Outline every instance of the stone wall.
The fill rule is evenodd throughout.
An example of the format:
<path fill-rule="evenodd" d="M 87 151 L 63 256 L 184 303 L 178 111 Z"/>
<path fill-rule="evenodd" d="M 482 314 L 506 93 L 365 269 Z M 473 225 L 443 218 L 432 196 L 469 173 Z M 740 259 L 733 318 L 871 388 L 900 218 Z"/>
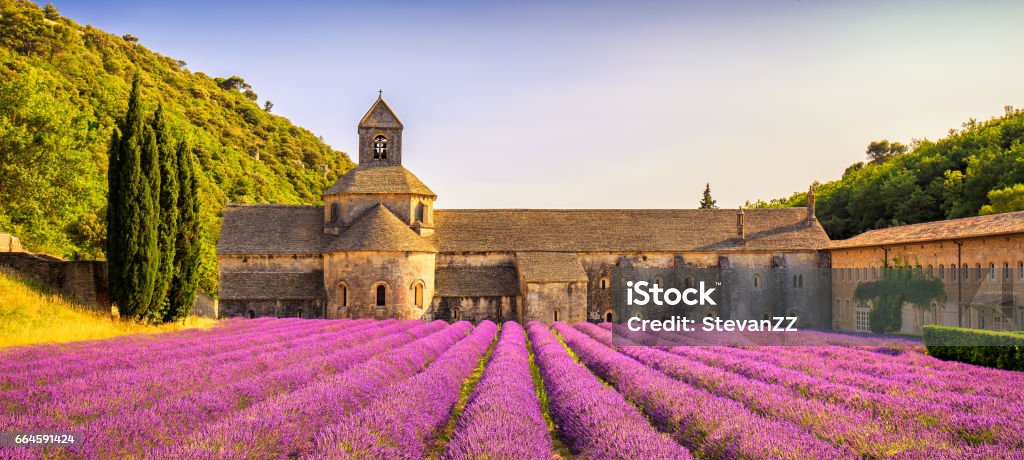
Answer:
<path fill-rule="evenodd" d="M 942 280 L 945 288 L 946 300 L 937 304 L 930 312 L 907 305 L 904 310 L 904 333 L 920 333 L 926 324 L 937 324 L 992 329 L 1009 329 L 1024 330 L 1024 235 L 1009 235 L 897 245 L 836 249 L 830 251 L 834 270 L 832 296 L 834 315 L 833 328 L 844 330 L 857 330 L 857 301 L 853 298 L 857 284 L 877 280 L 884 265 L 920 267 L 924 272 Z M 870 310 L 870 303 L 861 303 L 861 315 Z"/>
<path fill-rule="evenodd" d="M 327 318 L 375 318 L 422 319 L 434 296 L 435 253 L 375 252 L 340 252 L 325 255 L 324 263 L 325 283 L 327 290 Z M 376 306 L 377 286 L 385 286 L 385 306 Z M 423 285 L 422 304 L 416 306 L 415 291 L 417 285 Z"/>
<path fill-rule="evenodd" d="M 423 316 L 425 320 L 441 319 L 452 322 L 462 320 L 477 323 L 484 320 L 489 320 L 499 323 L 506 321 L 522 321 L 521 316 L 522 312 L 519 306 L 521 302 L 517 296 L 482 296 L 478 297 L 436 297 L 429 313 Z"/>
<path fill-rule="evenodd" d="M 0 257 L 0 266 L 9 268 L 23 276 L 49 288 L 67 299 L 86 306 L 95 306 L 101 309 L 110 307 L 106 262 L 88 261 L 67 261 L 50 256 L 21 252 L 1 252 Z"/>

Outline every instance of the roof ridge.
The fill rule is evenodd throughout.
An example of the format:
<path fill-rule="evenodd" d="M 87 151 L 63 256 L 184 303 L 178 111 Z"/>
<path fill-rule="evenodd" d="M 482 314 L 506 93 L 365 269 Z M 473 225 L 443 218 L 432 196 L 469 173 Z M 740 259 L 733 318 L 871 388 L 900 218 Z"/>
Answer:
<path fill-rule="evenodd" d="M 880 232 L 897 229 L 904 229 L 912 227 L 917 227 L 940 224 L 949 224 L 951 225 L 960 222 L 984 218 L 991 218 L 999 216 L 1008 216 L 1016 214 L 1020 214 L 1024 215 L 1024 211 L 1014 211 L 1009 212 L 958 218 L 915 223 L 868 230 L 852 237 L 841 240 L 834 240 L 837 241 L 844 241 L 856 238 L 874 232 Z"/>
<path fill-rule="evenodd" d="M 292 204 L 264 203 L 226 203 L 224 208 L 233 207 L 269 207 L 292 208 L 312 208 L 323 207 L 323 205 Z"/>

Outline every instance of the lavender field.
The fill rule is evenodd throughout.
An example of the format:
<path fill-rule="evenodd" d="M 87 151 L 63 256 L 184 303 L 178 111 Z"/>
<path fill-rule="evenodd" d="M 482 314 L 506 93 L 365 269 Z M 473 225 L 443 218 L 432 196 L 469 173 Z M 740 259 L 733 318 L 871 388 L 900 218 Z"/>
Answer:
<path fill-rule="evenodd" d="M 79 432 L 82 443 L 74 448 L 0 447 L 0 458 L 402 458 L 406 459 L 697 458 L 1024 458 L 1024 374 L 936 360 L 911 347 L 899 350 L 864 347 L 612 347 L 610 325 L 478 324 L 410 321 L 260 319 L 224 321 L 218 328 L 85 342 L 0 349 L 0 432 L 54 430 Z"/>

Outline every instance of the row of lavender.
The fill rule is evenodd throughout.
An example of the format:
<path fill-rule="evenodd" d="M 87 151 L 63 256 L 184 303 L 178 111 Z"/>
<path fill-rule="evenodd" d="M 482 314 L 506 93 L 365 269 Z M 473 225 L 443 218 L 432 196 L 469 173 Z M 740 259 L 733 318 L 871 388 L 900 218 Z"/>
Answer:
<path fill-rule="evenodd" d="M 515 323 L 481 325 L 389 321 L 234 320 L 217 329 L 65 345 L 17 348 L 0 352 L 0 431 L 77 429 L 86 442 L 78 450 L 0 448 L 1 458 L 443 458 L 447 459 L 500 458 L 550 459 L 563 452 L 583 458 L 919 458 L 948 457 L 1007 458 L 1024 452 L 1024 390 L 1021 375 L 937 361 L 914 351 L 894 356 L 850 348 L 613 347 L 608 326 L 530 323 L 525 330 Z M 474 369 L 483 375 L 475 385 Z"/>

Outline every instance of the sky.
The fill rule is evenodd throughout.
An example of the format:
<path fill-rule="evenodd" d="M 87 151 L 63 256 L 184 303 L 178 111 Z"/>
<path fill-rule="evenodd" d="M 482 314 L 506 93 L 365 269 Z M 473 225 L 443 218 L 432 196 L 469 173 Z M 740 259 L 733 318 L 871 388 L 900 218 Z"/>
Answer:
<path fill-rule="evenodd" d="M 721 207 L 736 207 L 749 200 L 787 196 L 817 181 L 837 179 L 848 165 L 863 160 L 867 143 L 883 138 L 907 143 L 916 138 L 938 139 L 970 118 L 982 120 L 1001 115 L 1006 105 L 1024 107 L 1024 2 L 775 1 L 508 1 L 218 2 L 179 0 L 174 2 L 53 0 L 62 15 L 119 35 L 132 33 L 149 49 L 187 62 L 189 70 L 213 76 L 241 75 L 281 115 L 323 137 L 328 144 L 357 158 L 356 124 L 376 98 L 378 88 L 404 123 L 403 163 L 439 195 L 438 208 L 696 208 L 707 182 Z"/>

